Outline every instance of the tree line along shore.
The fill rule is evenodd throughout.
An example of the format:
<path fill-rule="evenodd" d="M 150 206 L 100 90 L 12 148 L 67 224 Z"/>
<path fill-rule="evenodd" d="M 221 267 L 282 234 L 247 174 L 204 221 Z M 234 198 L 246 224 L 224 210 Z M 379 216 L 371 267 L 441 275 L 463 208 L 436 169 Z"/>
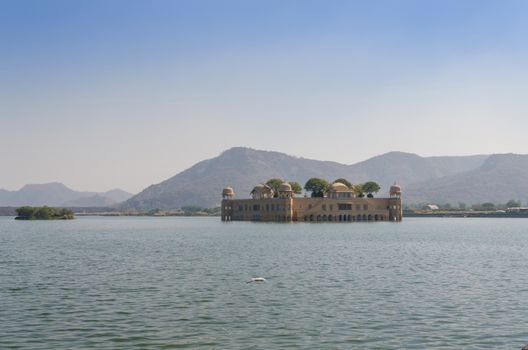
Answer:
<path fill-rule="evenodd" d="M 60 208 L 44 206 L 39 207 L 27 206 L 17 207 L 0 207 L 0 216 L 15 216 L 19 220 L 58 220 L 71 219 L 76 216 L 220 216 L 220 207 L 208 208 L 197 206 L 189 205 L 176 209 L 166 209 L 132 210 L 122 211 L 113 207 L 82 207 Z M 404 216 L 411 217 L 528 217 L 528 207 L 522 207 L 522 202 L 515 200 L 511 200 L 506 203 L 500 204 L 488 202 L 469 205 L 460 202 L 456 205 L 448 204 L 404 204 Z M 352 185 L 347 180 L 346 184 L 352 188 L 357 186 L 357 195 L 364 196 L 365 191 L 369 197 L 378 190 L 377 186 L 371 184 L 366 186 L 366 192 L 362 185 Z M 328 183 L 316 181 L 315 186 L 306 186 L 313 189 L 312 194 L 319 195 L 323 192 Z M 281 179 L 271 179 L 265 183 L 271 187 L 276 187 Z M 299 194 L 303 188 L 298 184 L 293 182 L 292 188 Z M 345 179 L 337 179 L 341 182 L 345 182 Z"/>
<path fill-rule="evenodd" d="M 458 205 L 454 206 L 448 203 L 439 205 L 435 204 L 416 204 L 406 205 L 404 208 L 404 215 L 408 217 L 417 217 L 421 216 L 426 217 L 528 217 L 528 207 L 523 207 L 521 201 L 511 200 L 503 204 L 498 204 L 487 202 L 478 204 L 468 205 L 464 203 L 458 203 Z"/>
<path fill-rule="evenodd" d="M 24 206 L 16 209 L 17 216 L 14 218 L 17 220 L 70 220 L 75 218 L 73 211 L 65 208 L 54 208 L 46 206 L 38 207 Z"/>
<path fill-rule="evenodd" d="M 18 220 L 49 220 L 72 219 L 76 216 L 220 216 L 220 207 L 209 208 L 205 208 L 198 206 L 185 206 L 179 209 L 167 210 L 162 209 L 140 210 L 133 210 L 121 211 L 115 208 L 107 207 L 82 207 L 60 208 L 44 206 L 40 207 L 26 206 L 21 207 L 0 207 L 0 216 L 14 216 Z"/>

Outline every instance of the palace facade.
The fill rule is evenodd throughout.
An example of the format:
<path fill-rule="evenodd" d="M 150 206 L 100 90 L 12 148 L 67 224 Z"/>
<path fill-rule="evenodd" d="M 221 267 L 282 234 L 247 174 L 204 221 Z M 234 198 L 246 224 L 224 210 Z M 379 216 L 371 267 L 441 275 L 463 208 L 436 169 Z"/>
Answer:
<path fill-rule="evenodd" d="M 251 199 L 236 199 L 234 189 L 228 186 L 222 191 L 221 217 L 222 221 L 257 221 L 280 222 L 352 222 L 375 221 L 402 221 L 402 208 L 401 187 L 395 184 L 390 189 L 390 196 L 386 198 L 379 198 L 357 197 L 352 190 L 342 183 L 336 183 L 332 184 L 324 197 L 295 197 L 290 184 L 285 182 L 278 189 L 276 194 L 268 185 L 258 184 L 251 192 Z"/>

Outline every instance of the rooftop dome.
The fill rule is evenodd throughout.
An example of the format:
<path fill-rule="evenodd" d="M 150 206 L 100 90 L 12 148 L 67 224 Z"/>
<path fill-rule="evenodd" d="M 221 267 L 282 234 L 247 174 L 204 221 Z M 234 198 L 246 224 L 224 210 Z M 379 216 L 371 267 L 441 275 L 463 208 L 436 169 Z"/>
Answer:
<path fill-rule="evenodd" d="M 331 184 L 330 189 L 332 191 L 347 191 L 350 189 L 347 186 L 342 183 L 338 182 L 334 182 L 336 183 Z"/>
<path fill-rule="evenodd" d="M 234 195 L 234 191 L 232 187 L 230 186 L 228 186 L 224 188 L 222 192 L 222 195 Z"/>
<path fill-rule="evenodd" d="M 390 187 L 390 193 L 401 193 L 401 186 L 400 186 L 396 184 L 395 184 Z"/>
<path fill-rule="evenodd" d="M 252 195 L 253 199 L 267 198 L 271 198 L 273 194 L 273 193 L 272 189 L 268 186 L 263 184 L 257 184 L 253 189 L 250 194 Z"/>
<path fill-rule="evenodd" d="M 261 191 L 266 187 L 262 184 L 258 184 L 253 188 L 252 192 L 257 192 Z"/>
<path fill-rule="evenodd" d="M 283 192 L 292 191 L 292 188 L 290 184 L 286 182 L 283 183 L 279 186 L 278 191 Z"/>

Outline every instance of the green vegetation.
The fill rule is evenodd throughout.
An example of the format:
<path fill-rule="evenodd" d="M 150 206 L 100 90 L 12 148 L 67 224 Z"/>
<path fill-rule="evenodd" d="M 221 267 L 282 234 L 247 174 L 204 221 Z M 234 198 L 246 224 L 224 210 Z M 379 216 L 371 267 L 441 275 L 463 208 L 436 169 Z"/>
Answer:
<path fill-rule="evenodd" d="M 279 188 L 284 182 L 285 181 L 279 178 L 273 178 L 264 183 L 274 191 L 274 197 L 278 197 Z M 297 182 L 288 182 L 292 188 L 293 193 L 296 194 L 300 194 L 302 191 L 302 186 Z"/>
<path fill-rule="evenodd" d="M 130 211 L 123 213 L 118 213 L 118 215 L 131 216 L 220 216 L 221 209 L 220 207 L 208 208 L 204 208 L 199 206 L 193 205 L 187 205 L 189 206 L 184 206 L 179 209 L 169 210 L 163 210 L 158 208 L 145 211 Z"/>
<path fill-rule="evenodd" d="M 362 184 L 352 185 L 352 189 L 355 195 L 359 198 L 363 198 L 365 196 Z"/>
<path fill-rule="evenodd" d="M 522 206 L 520 201 L 510 200 L 505 204 L 506 209 L 507 208 L 517 207 L 521 207 Z"/>
<path fill-rule="evenodd" d="M 71 210 L 63 208 L 53 208 L 45 206 L 41 207 L 36 207 L 24 206 L 16 209 L 17 215 L 15 219 L 22 220 L 59 220 L 74 219 L 74 214 Z"/>
<path fill-rule="evenodd" d="M 334 180 L 333 183 L 341 183 L 345 185 L 350 189 L 354 188 L 353 187 L 353 186 L 347 179 L 341 178 L 337 178 L 339 179 Z"/>
<path fill-rule="evenodd" d="M 278 190 L 280 186 L 284 181 L 282 179 L 278 178 L 272 178 L 266 182 L 266 185 L 270 187 L 274 192 L 277 196 L 278 194 Z"/>
<path fill-rule="evenodd" d="M 191 213 L 195 213 L 200 212 L 204 210 L 205 209 L 199 206 L 195 206 L 189 205 L 191 206 L 184 206 L 180 208 L 185 212 Z"/>
<path fill-rule="evenodd" d="M 324 193 L 328 190 L 329 184 L 326 180 L 318 178 L 310 178 L 306 183 L 304 187 L 306 191 L 311 191 L 311 197 L 324 197 Z"/>
<path fill-rule="evenodd" d="M 480 209 L 484 211 L 490 211 L 495 210 L 495 206 L 494 203 L 488 202 L 482 204 Z"/>
<path fill-rule="evenodd" d="M 522 202 L 517 200 L 510 200 L 505 204 L 489 202 L 479 203 L 469 205 L 460 201 L 457 205 L 453 205 L 450 203 L 405 203 L 405 209 L 417 213 L 425 213 L 433 211 L 426 207 L 429 205 L 437 205 L 439 209 L 433 210 L 436 213 L 474 213 L 472 212 L 486 213 L 504 212 L 510 208 L 517 208 L 523 206 Z"/>
<path fill-rule="evenodd" d="M 380 185 L 375 182 L 371 181 L 361 184 L 353 185 L 347 180 L 343 178 L 339 178 L 332 183 L 341 183 L 345 185 L 354 192 L 357 197 L 362 198 L 367 194 L 367 197 L 372 198 L 374 193 L 378 193 L 381 188 Z M 306 191 L 311 191 L 311 197 L 324 197 L 325 192 L 327 192 L 330 187 L 329 183 L 326 180 L 318 178 L 312 178 L 307 181 L 304 187 Z"/>
<path fill-rule="evenodd" d="M 375 182 L 371 181 L 369 181 L 363 184 L 352 185 L 351 188 L 357 197 L 361 198 L 365 197 L 366 193 L 368 198 L 373 198 L 375 193 L 379 192 L 381 188 L 379 184 Z"/>
<path fill-rule="evenodd" d="M 289 183 L 292 188 L 293 193 L 296 194 L 301 194 L 302 190 L 302 186 L 297 182 L 289 182 Z"/>
<path fill-rule="evenodd" d="M 198 206 L 184 206 L 180 209 L 183 211 L 183 216 L 216 216 L 220 215 L 220 207 L 210 208 L 205 208 Z"/>
<path fill-rule="evenodd" d="M 362 186 L 362 191 L 365 193 L 367 193 L 367 197 L 371 198 L 373 197 L 373 193 L 377 193 L 381 189 L 379 185 L 376 182 L 370 181 L 365 183 Z"/>

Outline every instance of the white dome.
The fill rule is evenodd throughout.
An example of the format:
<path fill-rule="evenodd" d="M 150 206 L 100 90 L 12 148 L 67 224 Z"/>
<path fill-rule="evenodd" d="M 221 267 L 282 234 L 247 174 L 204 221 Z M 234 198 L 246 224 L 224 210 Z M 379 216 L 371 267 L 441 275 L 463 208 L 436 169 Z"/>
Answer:
<path fill-rule="evenodd" d="M 266 186 L 262 184 L 260 184 L 256 185 L 253 189 L 252 192 L 261 192 Z"/>
<path fill-rule="evenodd" d="M 400 186 L 396 184 L 395 184 L 390 187 L 390 193 L 401 193 L 401 186 Z"/>
<path fill-rule="evenodd" d="M 234 191 L 232 187 L 230 186 L 228 186 L 224 188 L 222 192 L 222 195 L 226 196 L 227 195 L 234 195 Z"/>
<path fill-rule="evenodd" d="M 290 184 L 286 182 L 282 183 L 279 187 L 278 191 L 281 192 L 287 192 L 292 191 L 292 188 Z"/>
<path fill-rule="evenodd" d="M 348 191 L 349 189 L 345 184 L 338 182 L 334 183 L 333 183 L 330 188 L 331 191 Z"/>

